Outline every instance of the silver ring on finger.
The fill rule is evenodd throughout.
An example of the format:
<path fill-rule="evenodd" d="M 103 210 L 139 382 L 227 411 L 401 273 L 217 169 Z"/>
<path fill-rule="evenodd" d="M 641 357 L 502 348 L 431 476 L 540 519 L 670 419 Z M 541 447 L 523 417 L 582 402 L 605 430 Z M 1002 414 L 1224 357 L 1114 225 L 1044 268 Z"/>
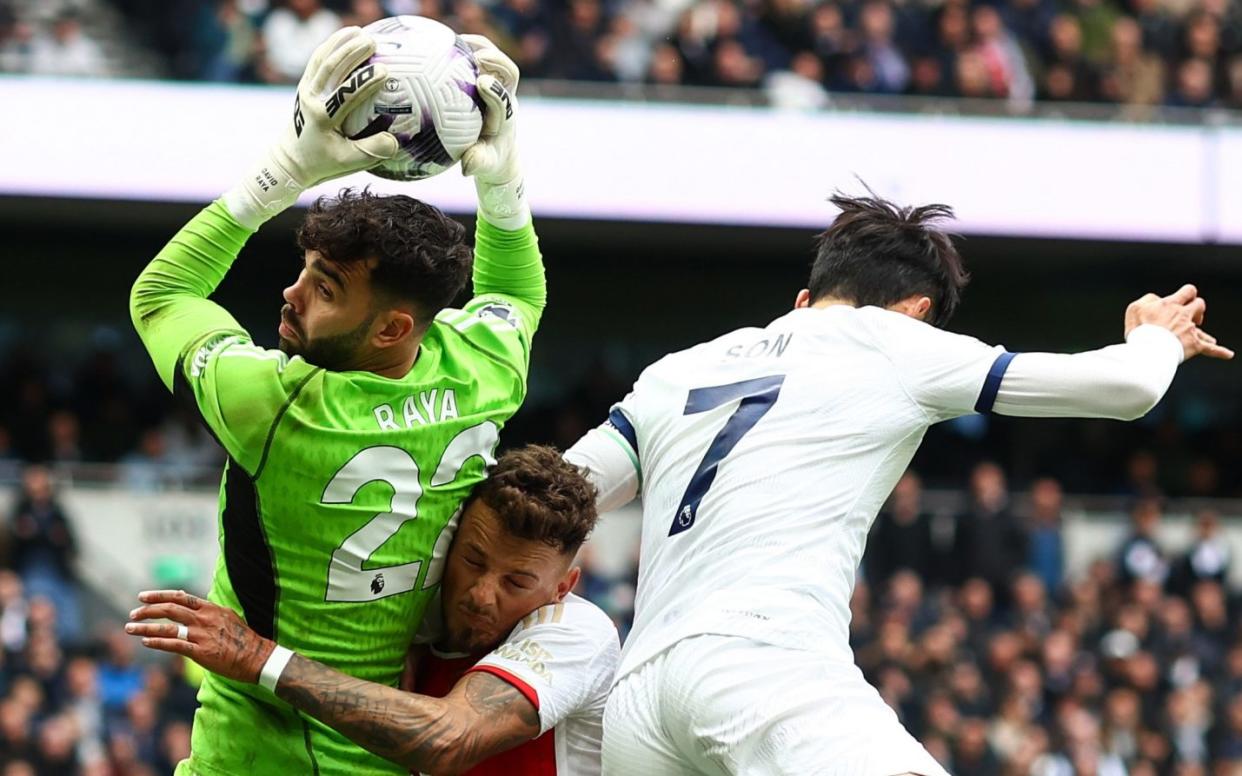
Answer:
<path fill-rule="evenodd" d="M 184 624 L 178 624 L 176 638 L 180 640 L 189 640 L 188 626 Z"/>

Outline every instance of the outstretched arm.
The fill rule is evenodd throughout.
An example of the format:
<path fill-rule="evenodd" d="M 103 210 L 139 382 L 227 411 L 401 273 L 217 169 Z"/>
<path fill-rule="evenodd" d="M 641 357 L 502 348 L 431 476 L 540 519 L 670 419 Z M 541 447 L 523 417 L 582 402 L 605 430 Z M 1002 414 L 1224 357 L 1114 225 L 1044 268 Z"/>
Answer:
<path fill-rule="evenodd" d="M 445 698 L 433 698 L 350 677 L 325 665 L 288 652 L 251 630 L 234 612 L 180 591 L 156 591 L 139 594 L 144 605 L 133 611 L 126 632 L 143 637 L 144 646 L 187 656 L 214 673 L 239 681 L 264 684 L 284 701 L 335 729 L 370 752 L 416 771 L 450 774 L 459 773 L 492 756 L 540 735 L 540 717 L 533 703 L 512 684 L 486 672 L 468 672 Z M 176 638 L 179 624 L 186 626 L 185 638 Z M 151 619 L 170 619 L 173 623 L 150 623 Z M 288 662 L 279 670 L 281 656 Z"/>
<path fill-rule="evenodd" d="M 474 177 L 479 203 L 473 276 L 473 286 L 475 297 L 496 298 L 520 305 L 521 327 L 528 341 L 534 331 L 546 303 L 546 285 L 543 264 L 531 218 L 517 147 L 516 128 L 518 106 L 515 95 L 520 73 L 514 62 L 483 36 L 463 34 L 462 39 L 471 47 L 480 73 L 476 87 L 486 109 L 481 139 L 462 156 L 462 173 Z"/>
<path fill-rule="evenodd" d="M 1013 356 L 995 387 L 993 410 L 1000 414 L 1031 417 L 1050 416 L 1098 417 L 1131 420 L 1147 414 L 1165 394 L 1181 361 L 1197 355 L 1228 359 L 1234 354 L 1200 328 L 1207 305 L 1194 286 L 1186 285 L 1167 298 L 1149 294 L 1129 305 L 1125 320 L 1126 343 L 1079 354 L 1030 353 Z"/>
<path fill-rule="evenodd" d="M 1201 328 L 1206 304 L 1194 286 L 1188 284 L 1166 298 L 1148 294 L 1128 306 L 1125 316 L 1125 343 L 1076 354 L 1036 353 L 1009 353 L 968 336 L 950 333 L 894 315 L 873 316 L 872 324 L 884 351 L 890 355 L 902 387 L 933 423 L 976 412 L 1033 417 L 1092 417 L 1131 420 L 1148 413 L 1164 396 L 1180 363 L 1196 355 L 1227 359 L 1234 355 Z"/>
<path fill-rule="evenodd" d="M 223 204 L 216 202 L 207 207 L 178 232 L 139 276 L 131 290 L 130 303 L 131 319 L 151 358 L 159 376 L 167 388 L 172 389 L 176 367 L 192 346 L 214 333 L 232 332 L 245 336 L 245 331 L 227 311 L 208 299 L 222 280 L 252 231 L 240 225 Z"/>

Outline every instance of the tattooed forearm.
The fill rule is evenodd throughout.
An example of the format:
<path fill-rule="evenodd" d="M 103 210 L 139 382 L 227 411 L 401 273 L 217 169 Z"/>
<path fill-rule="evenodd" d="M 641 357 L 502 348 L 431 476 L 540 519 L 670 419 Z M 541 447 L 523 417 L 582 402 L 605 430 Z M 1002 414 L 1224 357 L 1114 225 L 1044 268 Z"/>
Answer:
<path fill-rule="evenodd" d="M 538 735 L 540 728 L 538 714 L 533 705 L 513 687 L 497 677 L 479 673 L 468 674 L 444 700 L 405 692 L 389 687 L 356 679 L 295 654 L 283 672 L 275 690 L 278 697 L 337 730 L 370 752 L 412 769 L 439 774 L 460 772 L 491 756 Z"/>

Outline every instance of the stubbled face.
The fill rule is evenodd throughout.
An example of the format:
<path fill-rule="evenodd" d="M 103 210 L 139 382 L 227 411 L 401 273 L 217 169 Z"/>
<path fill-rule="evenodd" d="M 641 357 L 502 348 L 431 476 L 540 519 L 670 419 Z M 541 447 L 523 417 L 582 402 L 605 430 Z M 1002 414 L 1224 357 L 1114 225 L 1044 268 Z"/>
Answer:
<path fill-rule="evenodd" d="M 283 296 L 286 302 L 281 311 L 281 322 L 278 330 L 280 350 L 290 355 L 300 355 L 309 363 L 334 371 L 347 371 L 359 363 L 370 348 L 369 340 L 376 313 L 372 308 L 373 295 L 370 282 L 370 271 L 375 262 L 336 263 L 325 258 L 317 251 L 306 251 L 303 268 L 294 284 L 284 290 Z"/>
<path fill-rule="evenodd" d="M 477 498 L 466 509 L 447 558 L 441 594 L 446 635 L 441 647 L 450 651 L 477 654 L 489 651 L 502 641 L 523 617 L 542 606 L 562 600 L 576 583 L 577 569 L 570 569 L 572 557 L 541 541 L 517 538 L 508 533 L 496 512 Z"/>

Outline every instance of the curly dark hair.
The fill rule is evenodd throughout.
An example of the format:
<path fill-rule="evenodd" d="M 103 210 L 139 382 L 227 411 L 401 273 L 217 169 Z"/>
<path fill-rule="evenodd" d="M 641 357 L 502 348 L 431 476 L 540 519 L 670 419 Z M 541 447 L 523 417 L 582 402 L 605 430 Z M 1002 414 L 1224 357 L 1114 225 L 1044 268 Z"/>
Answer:
<path fill-rule="evenodd" d="M 950 235 L 938 228 L 939 221 L 953 219 L 953 208 L 942 204 L 931 204 L 918 207 L 902 207 L 876 196 L 850 197 L 837 194 L 829 200 L 842 211 L 826 231 L 817 236 L 817 253 L 808 283 L 812 301 L 831 296 L 849 300 L 860 306 L 870 305 L 886 307 L 915 294 L 924 294 L 933 301 L 928 321 L 937 326 L 944 326 L 959 304 L 962 290 L 970 279 Z"/>
<path fill-rule="evenodd" d="M 449 305 L 466 284 L 472 268 L 473 253 L 464 240 L 465 228 L 433 206 L 405 195 L 379 195 L 365 189 L 344 188 L 336 197 L 321 197 L 312 204 L 296 236 L 298 246 L 304 250 L 316 250 L 333 263 L 344 264 L 375 258 L 379 262 L 370 274 L 372 287 L 386 298 L 409 302 L 417 308 L 422 325 L 427 326 L 439 311 Z"/>
<path fill-rule="evenodd" d="M 560 452 L 549 446 L 529 445 L 504 453 L 472 495 L 496 512 L 508 532 L 518 538 L 541 541 L 566 554 L 574 554 L 588 537 L 595 526 L 598 516 L 596 505 L 597 491 L 580 468 L 564 460 Z"/>

